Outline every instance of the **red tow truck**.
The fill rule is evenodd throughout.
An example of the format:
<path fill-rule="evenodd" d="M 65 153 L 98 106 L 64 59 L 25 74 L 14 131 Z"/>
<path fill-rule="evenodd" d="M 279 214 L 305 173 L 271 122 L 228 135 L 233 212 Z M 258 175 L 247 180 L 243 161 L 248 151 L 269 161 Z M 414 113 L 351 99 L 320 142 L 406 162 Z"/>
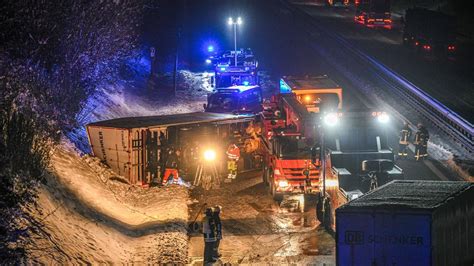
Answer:
<path fill-rule="evenodd" d="M 274 199 L 278 201 L 282 200 L 283 195 L 299 193 L 310 194 L 317 194 L 320 189 L 320 179 L 322 167 L 320 159 L 318 125 L 322 120 L 322 113 L 338 110 L 342 107 L 342 88 L 326 76 L 300 78 L 294 77 L 285 77 L 280 80 L 280 93 L 273 96 L 271 100 L 264 103 L 261 119 L 263 125 L 264 165 L 263 180 L 269 187 Z"/>
<path fill-rule="evenodd" d="M 394 164 L 394 154 L 389 145 L 386 127 L 390 122 L 389 116 L 384 112 L 369 110 L 343 110 L 342 88 L 326 76 L 315 77 L 285 77 L 280 80 L 280 92 L 264 103 L 261 118 L 263 128 L 262 141 L 264 149 L 264 166 L 263 180 L 268 186 L 275 200 L 281 201 L 284 195 L 295 194 L 314 195 L 318 196 L 316 211 L 318 220 L 329 230 L 335 230 L 335 209 L 345 203 L 376 187 L 397 179 L 403 179 L 403 170 Z"/>

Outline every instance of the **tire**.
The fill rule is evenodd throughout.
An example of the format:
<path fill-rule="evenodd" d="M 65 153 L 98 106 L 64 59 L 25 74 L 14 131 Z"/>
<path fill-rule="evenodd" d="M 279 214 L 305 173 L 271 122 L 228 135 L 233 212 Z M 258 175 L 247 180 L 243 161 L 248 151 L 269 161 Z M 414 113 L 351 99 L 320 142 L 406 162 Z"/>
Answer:
<path fill-rule="evenodd" d="M 279 203 L 283 200 L 283 194 L 277 192 L 274 184 L 272 184 L 272 192 L 273 200 Z"/>
<path fill-rule="evenodd" d="M 320 196 L 319 196 L 317 200 L 316 209 L 316 217 L 318 221 L 322 224 L 323 224 L 324 220 L 324 208 L 323 210 L 324 202 L 324 198 Z"/>
<path fill-rule="evenodd" d="M 269 169 L 266 167 L 264 167 L 262 175 L 262 180 L 264 185 L 267 186 L 268 186 L 268 175 Z"/>
<path fill-rule="evenodd" d="M 274 201 L 278 202 L 280 204 L 283 199 L 283 194 L 276 191 L 276 188 L 274 182 L 273 172 L 270 172 L 269 175 L 269 185 L 272 196 Z"/>
<path fill-rule="evenodd" d="M 332 229 L 331 225 L 332 221 L 332 207 L 329 199 L 326 199 L 324 206 L 324 213 L 323 224 L 326 229 L 326 230 L 331 231 Z"/>

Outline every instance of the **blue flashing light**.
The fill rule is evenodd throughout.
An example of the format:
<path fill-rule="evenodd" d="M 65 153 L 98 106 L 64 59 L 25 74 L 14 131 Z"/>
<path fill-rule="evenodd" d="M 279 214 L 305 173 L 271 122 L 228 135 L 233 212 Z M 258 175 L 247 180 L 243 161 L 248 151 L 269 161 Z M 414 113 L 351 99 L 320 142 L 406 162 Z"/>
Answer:
<path fill-rule="evenodd" d="M 282 79 L 280 79 L 280 93 L 284 94 L 288 93 L 292 93 L 292 90 L 290 86 L 288 86 L 288 84 Z"/>
<path fill-rule="evenodd" d="M 214 52 L 214 46 L 213 45 L 209 45 L 207 48 L 207 51 L 211 53 L 212 52 Z"/>
<path fill-rule="evenodd" d="M 205 60 L 206 64 L 210 64 L 213 62 L 209 59 L 207 59 Z"/>
<path fill-rule="evenodd" d="M 220 71 L 225 71 L 227 69 L 224 67 L 220 67 Z"/>
<path fill-rule="evenodd" d="M 243 85 L 246 86 L 250 85 L 249 84 L 249 81 L 243 81 Z"/>

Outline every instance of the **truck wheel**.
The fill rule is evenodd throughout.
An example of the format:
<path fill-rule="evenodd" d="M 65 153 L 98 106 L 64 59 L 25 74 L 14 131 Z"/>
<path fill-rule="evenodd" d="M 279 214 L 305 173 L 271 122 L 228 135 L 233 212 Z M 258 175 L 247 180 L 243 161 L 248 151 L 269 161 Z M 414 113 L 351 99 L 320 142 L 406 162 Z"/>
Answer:
<path fill-rule="evenodd" d="M 276 191 L 276 188 L 274 183 L 274 179 L 273 172 L 270 172 L 269 177 L 269 185 L 273 199 L 274 200 L 280 204 L 283 199 L 283 194 Z"/>
<path fill-rule="evenodd" d="M 273 200 L 279 203 L 283 200 L 283 194 L 276 191 L 275 185 L 272 182 L 271 186 L 272 188 L 272 192 Z"/>
<path fill-rule="evenodd" d="M 262 180 L 264 185 L 267 186 L 268 186 L 268 175 L 269 169 L 266 167 L 264 167 L 262 175 Z"/>
<path fill-rule="evenodd" d="M 320 196 L 318 197 L 318 201 L 316 205 L 316 217 L 318 221 L 322 224 L 323 224 L 324 218 L 324 212 L 323 208 L 324 204 L 324 198 Z"/>
<path fill-rule="evenodd" d="M 326 199 L 324 206 L 324 219 L 323 224 L 326 229 L 326 230 L 330 231 L 332 230 L 331 226 L 332 216 L 332 209 L 331 204 L 329 199 Z"/>

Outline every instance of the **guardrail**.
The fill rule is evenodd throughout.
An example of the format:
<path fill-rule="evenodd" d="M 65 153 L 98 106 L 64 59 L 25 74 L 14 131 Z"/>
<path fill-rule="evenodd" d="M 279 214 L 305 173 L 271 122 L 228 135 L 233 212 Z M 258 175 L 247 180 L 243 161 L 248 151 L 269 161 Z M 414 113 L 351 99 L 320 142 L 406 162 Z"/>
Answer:
<path fill-rule="evenodd" d="M 284 0 L 280 1 L 284 6 L 298 15 L 298 17 L 304 19 L 304 22 L 313 28 L 316 28 L 330 37 L 336 40 L 344 48 L 363 61 L 372 69 L 373 73 L 388 85 L 396 94 L 427 119 L 435 126 L 447 134 L 450 138 L 454 142 L 471 154 L 474 152 L 474 147 L 473 138 L 474 132 L 472 124 L 444 105 L 432 97 L 400 75 L 393 71 L 388 67 L 379 62 L 372 57 L 364 53 L 355 47 L 341 36 L 324 28 L 318 23 L 316 19 L 299 8 L 291 4 Z"/>

